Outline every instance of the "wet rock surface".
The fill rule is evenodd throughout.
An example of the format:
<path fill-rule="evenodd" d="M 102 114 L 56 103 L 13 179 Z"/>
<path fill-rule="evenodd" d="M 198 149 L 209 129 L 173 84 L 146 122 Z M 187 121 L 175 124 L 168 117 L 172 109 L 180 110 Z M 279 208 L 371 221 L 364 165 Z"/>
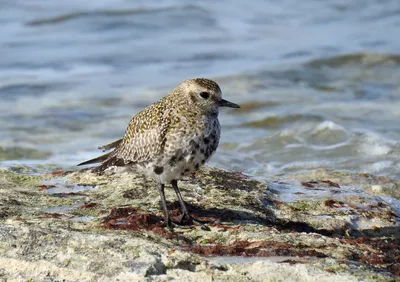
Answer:
<path fill-rule="evenodd" d="M 185 281 L 321 281 L 399 281 L 400 272 L 399 183 L 393 180 L 367 175 L 319 170 L 306 174 L 277 177 L 266 182 L 253 179 L 240 173 L 204 168 L 193 178 L 180 182 L 181 191 L 193 217 L 207 223 L 208 231 L 195 226 L 184 226 L 171 232 L 164 227 L 157 188 L 154 183 L 133 172 L 111 171 L 99 176 L 87 170 L 73 172 L 33 173 L 28 168 L 23 170 L 0 169 L 0 279 L 17 279 L 83 281 L 103 280 L 136 281 L 165 281 L 175 279 Z M 180 218 L 179 205 L 172 188 L 165 189 L 171 216 L 177 222 Z"/>

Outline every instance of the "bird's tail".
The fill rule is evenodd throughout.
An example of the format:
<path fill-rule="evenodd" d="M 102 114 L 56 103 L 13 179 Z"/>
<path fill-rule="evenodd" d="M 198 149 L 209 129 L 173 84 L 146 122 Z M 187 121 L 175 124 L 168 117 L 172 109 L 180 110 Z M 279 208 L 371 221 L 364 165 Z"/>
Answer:
<path fill-rule="evenodd" d="M 91 164 L 103 162 L 108 159 L 108 158 L 112 152 L 110 152 L 105 154 L 104 154 L 100 156 L 86 161 L 78 164 L 78 166 Z"/>
<path fill-rule="evenodd" d="M 122 141 L 124 139 L 121 139 L 117 140 L 113 142 L 103 146 L 97 148 L 103 150 L 103 152 L 107 151 L 118 146 Z"/>
<path fill-rule="evenodd" d="M 90 164 L 99 163 L 101 162 L 102 164 L 92 169 L 92 172 L 99 173 L 101 174 L 104 170 L 111 166 L 121 166 L 125 165 L 125 162 L 121 159 L 114 155 L 110 155 L 114 152 L 110 152 L 95 158 L 78 164 L 78 166 Z"/>
<path fill-rule="evenodd" d="M 125 162 L 121 159 L 117 158 L 116 156 L 112 156 L 105 161 L 99 166 L 93 169 L 92 171 L 100 174 L 106 169 L 109 167 L 114 166 L 121 166 L 125 165 Z"/>
<path fill-rule="evenodd" d="M 98 163 L 102 163 L 101 165 L 91 170 L 94 172 L 100 173 L 102 172 L 107 168 L 114 165 L 118 166 L 124 165 L 124 162 L 120 159 L 115 156 L 115 149 L 114 151 L 107 153 L 95 158 L 86 161 L 79 164 L 78 165 L 78 166 L 91 164 Z M 119 146 L 119 145 L 122 141 L 122 139 L 120 139 L 113 142 L 103 146 L 102 146 L 98 148 L 103 150 L 103 152 Z"/>

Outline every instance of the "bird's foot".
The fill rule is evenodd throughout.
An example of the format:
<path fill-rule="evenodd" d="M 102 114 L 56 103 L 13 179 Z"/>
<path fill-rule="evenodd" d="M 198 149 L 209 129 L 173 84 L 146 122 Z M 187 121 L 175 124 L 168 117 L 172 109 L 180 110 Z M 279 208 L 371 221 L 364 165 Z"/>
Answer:
<path fill-rule="evenodd" d="M 197 219 L 196 219 L 188 213 L 183 213 L 181 219 L 179 223 L 182 224 L 189 223 L 187 224 L 192 224 L 200 226 L 202 230 L 209 231 L 210 231 L 210 228 L 205 224 L 210 223 L 205 221 L 201 221 Z"/>
<path fill-rule="evenodd" d="M 173 221 L 169 218 L 165 221 L 166 225 L 167 228 L 172 231 L 174 228 L 187 229 L 192 229 L 194 228 L 193 224 L 194 225 L 200 226 L 201 229 L 205 231 L 210 231 L 210 229 L 206 224 L 210 222 L 201 221 L 196 219 L 189 214 L 188 213 L 182 215 L 180 220 L 177 222 Z"/>
<path fill-rule="evenodd" d="M 169 218 L 169 219 L 165 221 L 166 227 L 171 231 L 173 231 L 174 228 L 185 229 L 190 229 L 194 228 L 192 226 L 188 226 L 181 223 L 181 221 L 177 222 L 173 221 Z"/>

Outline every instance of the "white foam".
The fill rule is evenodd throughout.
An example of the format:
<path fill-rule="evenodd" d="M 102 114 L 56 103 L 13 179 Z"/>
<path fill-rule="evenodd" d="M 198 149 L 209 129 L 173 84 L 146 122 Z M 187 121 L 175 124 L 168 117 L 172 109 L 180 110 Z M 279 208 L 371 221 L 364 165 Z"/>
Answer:
<path fill-rule="evenodd" d="M 280 168 L 279 168 L 277 163 L 275 162 L 269 162 L 271 163 L 264 164 L 263 167 L 263 171 L 267 173 L 269 175 L 277 174 L 281 172 Z"/>
<path fill-rule="evenodd" d="M 374 173 L 378 173 L 386 169 L 391 167 L 394 164 L 392 163 L 394 162 L 386 160 L 388 161 L 381 161 L 375 162 L 371 164 L 365 165 L 363 166 L 365 171 L 369 171 Z"/>
<path fill-rule="evenodd" d="M 312 132 L 315 133 L 326 130 L 338 130 L 347 131 L 342 126 L 333 122 L 334 121 L 325 120 L 316 126 Z"/>
<path fill-rule="evenodd" d="M 309 145 L 308 147 L 314 150 L 332 150 L 337 149 L 344 146 L 348 145 L 349 142 L 347 141 L 343 142 L 342 142 L 330 145 Z"/>
<path fill-rule="evenodd" d="M 366 133 L 365 133 L 361 139 L 360 150 L 363 154 L 371 156 L 380 156 L 387 155 L 393 148 L 397 143 L 396 141 L 385 139 L 376 133 L 370 132 Z"/>
<path fill-rule="evenodd" d="M 286 164 L 281 167 L 282 170 L 288 170 L 307 169 L 313 169 L 319 167 L 328 167 L 332 164 L 330 163 L 332 162 L 321 160 L 322 161 L 312 160 L 310 161 L 296 161 Z"/>

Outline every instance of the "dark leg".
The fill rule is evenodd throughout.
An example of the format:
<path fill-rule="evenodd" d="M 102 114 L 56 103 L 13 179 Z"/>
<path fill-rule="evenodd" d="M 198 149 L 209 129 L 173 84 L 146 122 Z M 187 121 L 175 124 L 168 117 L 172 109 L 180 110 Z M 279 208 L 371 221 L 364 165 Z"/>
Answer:
<path fill-rule="evenodd" d="M 180 204 L 183 217 L 190 216 L 188 211 L 184 202 L 181 194 L 177 184 L 177 180 L 172 180 L 171 183 L 172 187 L 173 187 L 178 198 L 178 200 Z"/>
<path fill-rule="evenodd" d="M 193 218 L 189 213 L 184 202 L 181 194 L 177 184 L 177 180 L 173 180 L 172 179 L 171 184 L 174 189 L 181 207 L 182 214 L 181 223 L 183 222 L 185 218 L 186 218 L 193 223 L 202 227 L 202 229 L 209 231 L 209 228 L 204 225 L 204 223 Z"/>
<path fill-rule="evenodd" d="M 165 185 L 161 183 L 158 183 L 158 188 L 161 198 L 162 207 L 164 215 L 165 222 L 166 226 L 170 229 L 172 228 L 171 220 L 168 213 L 168 210 L 166 202 L 164 189 Z"/>

